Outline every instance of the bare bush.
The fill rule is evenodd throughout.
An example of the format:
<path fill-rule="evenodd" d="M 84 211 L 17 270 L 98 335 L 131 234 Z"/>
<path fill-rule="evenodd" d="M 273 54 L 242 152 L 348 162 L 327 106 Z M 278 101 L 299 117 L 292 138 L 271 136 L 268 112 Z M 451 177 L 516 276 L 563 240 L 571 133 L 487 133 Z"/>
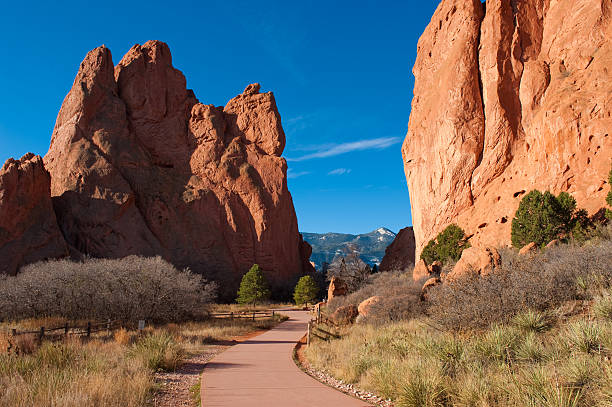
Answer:
<path fill-rule="evenodd" d="M 422 282 L 414 282 L 410 273 L 388 272 L 381 272 L 376 274 L 371 275 L 364 286 L 360 289 L 346 296 L 335 297 L 329 302 L 328 307 L 329 312 L 335 312 L 338 308 L 350 305 L 357 305 L 369 298 L 375 296 L 380 296 L 381 300 L 372 306 L 366 319 L 367 322 L 376 323 L 382 323 L 391 321 L 406 320 L 423 314 L 424 309 L 420 298 Z"/>
<path fill-rule="evenodd" d="M 203 318 L 207 313 L 207 305 L 215 298 L 216 284 L 207 283 L 202 277 L 187 270 L 180 271 L 160 257 L 150 258 L 131 256 L 121 259 L 88 259 L 82 263 L 68 260 L 58 260 L 36 263 L 23 268 L 18 275 L 0 280 L 0 320 L 19 319 L 33 317 L 57 316 L 72 319 L 104 319 L 108 318 L 129 321 L 144 319 L 157 322 L 180 321 Z"/>
<path fill-rule="evenodd" d="M 340 257 L 334 260 L 327 271 L 327 278 L 330 282 L 333 277 L 339 278 L 346 283 L 350 292 L 356 291 L 366 284 L 371 273 L 371 268 L 360 258 L 358 254 L 354 252 L 344 257 Z"/>
<path fill-rule="evenodd" d="M 462 279 L 450 284 L 445 284 L 431 289 L 428 313 L 434 320 L 447 329 L 483 328 L 497 322 L 507 322 L 520 312 L 528 309 L 543 311 L 557 307 L 566 302 L 573 300 L 590 299 L 595 293 L 612 284 L 612 241 L 599 241 L 599 242 L 581 247 L 574 245 L 562 245 L 547 249 L 534 257 L 519 256 L 514 250 L 502 250 L 502 270 L 483 277 Z"/>

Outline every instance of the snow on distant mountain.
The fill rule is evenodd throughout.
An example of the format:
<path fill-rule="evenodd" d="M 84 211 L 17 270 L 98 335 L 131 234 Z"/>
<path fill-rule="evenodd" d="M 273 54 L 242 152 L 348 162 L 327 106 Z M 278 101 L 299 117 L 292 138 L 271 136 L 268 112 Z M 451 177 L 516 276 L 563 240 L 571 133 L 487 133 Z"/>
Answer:
<path fill-rule="evenodd" d="M 317 234 L 319 233 L 302 233 L 304 240 L 308 242 L 313 248 L 311 259 L 320 271 L 323 262 L 331 263 L 336 256 L 343 256 L 350 253 L 355 252 L 359 253 L 361 259 L 370 265 L 379 264 L 384 256 L 386 247 L 394 241 L 396 234 L 390 230 L 382 227 L 369 233 L 356 235 L 349 234 L 333 233 Z"/>

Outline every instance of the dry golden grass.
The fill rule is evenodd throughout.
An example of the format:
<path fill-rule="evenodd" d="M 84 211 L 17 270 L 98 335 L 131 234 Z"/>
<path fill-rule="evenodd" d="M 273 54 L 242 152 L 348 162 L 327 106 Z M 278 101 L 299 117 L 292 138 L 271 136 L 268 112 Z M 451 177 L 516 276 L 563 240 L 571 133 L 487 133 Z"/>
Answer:
<path fill-rule="evenodd" d="M 312 365 L 340 379 L 394 400 L 397 406 L 547 406 L 553 407 L 588 406 L 611 406 L 612 399 L 612 320 L 591 314 L 576 315 L 569 319 L 557 318 L 552 323 L 550 314 L 539 315 L 536 311 L 519 315 L 511 323 L 493 326 L 483 331 L 467 331 L 460 334 L 433 329 L 424 319 L 392 323 L 380 326 L 362 324 L 345 329 L 342 339 L 329 342 L 314 340 L 304 354 Z"/>
<path fill-rule="evenodd" d="M 125 406 L 132 407 L 145 405 L 148 396 L 151 392 L 154 386 L 152 372 L 145 368 L 140 360 L 127 357 L 125 347 L 115 343 L 94 340 L 83 344 L 78 338 L 59 343 L 45 342 L 31 355 L 0 354 L 0 407 L 25 406 L 56 406 L 60 407 L 85 406 Z"/>
<path fill-rule="evenodd" d="M 133 341 L 131 340 L 135 337 L 135 333 L 129 331 L 124 328 L 118 329 L 120 330 L 115 331 L 113 336 L 116 343 L 120 345 L 127 345 Z"/>
<path fill-rule="evenodd" d="M 0 328 L 3 332 L 0 336 L 0 407 L 31 406 L 77 407 L 133 407 L 149 405 L 150 400 L 156 389 L 155 370 L 173 370 L 190 354 L 201 352 L 212 343 L 226 340 L 275 325 L 281 318 L 277 316 L 276 320 L 216 320 L 169 325 L 148 329 L 140 333 L 123 329 L 115 331 L 111 336 L 104 333 L 94 334 L 90 340 L 72 336 L 56 342 L 45 341 L 41 344 L 32 336 L 30 352 L 7 353 L 8 341 L 26 341 L 29 336 L 10 337 L 6 334 L 8 326 L 23 329 L 35 329 L 44 323 L 48 326 L 57 325 L 57 321 L 35 320 L 23 321 L 17 324 L 3 324 Z"/>

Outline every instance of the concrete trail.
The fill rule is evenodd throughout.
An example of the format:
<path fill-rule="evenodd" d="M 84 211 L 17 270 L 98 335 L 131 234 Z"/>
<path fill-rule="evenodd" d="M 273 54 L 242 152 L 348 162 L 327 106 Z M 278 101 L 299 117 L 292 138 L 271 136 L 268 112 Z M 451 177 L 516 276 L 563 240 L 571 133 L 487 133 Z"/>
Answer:
<path fill-rule="evenodd" d="M 282 311 L 289 319 L 271 330 L 232 347 L 217 356 L 206 365 L 202 379 L 201 394 L 203 407 L 242 407 L 246 406 L 263 407 L 362 407 L 371 405 L 363 401 L 353 398 L 322 384 L 301 371 L 293 362 L 293 348 L 307 330 L 307 324 L 310 317 L 307 311 Z"/>

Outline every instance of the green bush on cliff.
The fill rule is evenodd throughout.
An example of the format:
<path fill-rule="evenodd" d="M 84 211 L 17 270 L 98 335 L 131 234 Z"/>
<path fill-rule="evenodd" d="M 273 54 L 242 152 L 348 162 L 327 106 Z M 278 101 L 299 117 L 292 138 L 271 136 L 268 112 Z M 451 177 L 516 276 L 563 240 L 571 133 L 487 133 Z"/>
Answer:
<path fill-rule="evenodd" d="M 294 294 L 294 298 L 296 305 L 301 305 L 310 303 L 314 303 L 318 296 L 319 288 L 314 280 L 311 276 L 307 275 L 300 278 L 295 288 Z"/>
<path fill-rule="evenodd" d="M 237 302 L 240 304 L 254 304 L 269 300 L 271 293 L 266 279 L 258 265 L 254 264 L 248 272 L 243 276 L 238 293 Z"/>
<path fill-rule="evenodd" d="M 606 198 L 606 201 L 609 206 L 612 207 L 612 167 L 611 170 L 609 174 L 608 184 L 610 185 L 610 190 Z M 612 220 L 612 210 L 608 209 L 607 208 L 606 213 L 607 218 Z"/>
<path fill-rule="evenodd" d="M 450 260 L 456 261 L 459 260 L 464 249 L 470 247 L 470 243 L 466 240 L 465 232 L 458 226 L 454 224 L 451 224 L 434 239 L 430 240 L 421 253 L 421 257 L 427 264 L 431 264 L 435 261 L 439 261 L 444 264 Z"/>
<path fill-rule="evenodd" d="M 573 236 L 579 241 L 586 239 L 590 225 L 588 214 L 585 210 L 576 210 L 576 201 L 570 194 L 563 192 L 556 196 L 548 191 L 543 193 L 537 190 L 533 190 L 523 198 L 512 222 L 512 233 L 511 238 L 513 246 L 520 248 L 532 242 L 542 247 L 554 239 Z"/>

